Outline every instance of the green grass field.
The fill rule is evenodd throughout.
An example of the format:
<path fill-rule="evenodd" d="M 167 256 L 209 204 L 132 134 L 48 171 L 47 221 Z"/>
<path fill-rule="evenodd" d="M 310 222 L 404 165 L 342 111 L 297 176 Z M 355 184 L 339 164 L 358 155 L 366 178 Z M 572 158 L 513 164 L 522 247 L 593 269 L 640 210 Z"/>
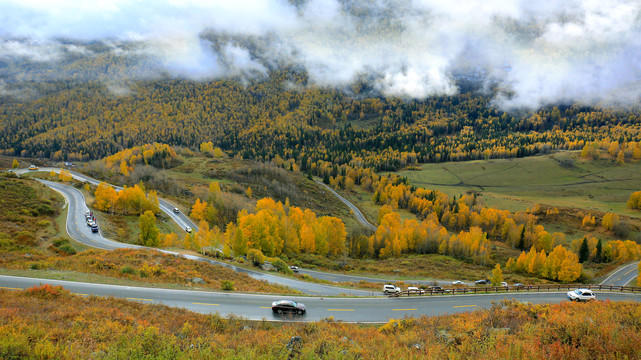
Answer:
<path fill-rule="evenodd" d="M 440 163 L 423 165 L 421 171 L 398 171 L 399 175 L 407 177 L 411 184 L 430 189 L 437 189 L 451 195 L 457 195 L 472 191 L 478 192 L 483 202 L 487 206 L 514 211 L 524 210 L 536 203 L 544 205 L 568 207 L 605 212 L 613 212 L 632 217 L 641 218 L 641 212 L 626 208 L 626 202 L 632 192 L 641 190 L 641 162 L 627 163 L 621 166 L 610 160 L 580 160 L 576 151 L 563 151 L 547 155 L 515 159 L 503 159 Z M 573 160 L 573 166 L 565 167 L 561 165 L 563 161 Z"/>

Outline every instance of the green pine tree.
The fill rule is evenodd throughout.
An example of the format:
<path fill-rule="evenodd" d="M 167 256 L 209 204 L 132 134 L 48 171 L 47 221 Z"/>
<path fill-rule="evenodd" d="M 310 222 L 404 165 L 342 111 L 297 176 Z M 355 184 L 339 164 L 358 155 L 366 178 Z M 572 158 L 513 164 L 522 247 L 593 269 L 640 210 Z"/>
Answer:
<path fill-rule="evenodd" d="M 582 263 L 588 261 L 589 257 L 589 248 L 587 242 L 587 240 L 584 236 L 579 252 L 579 262 Z"/>

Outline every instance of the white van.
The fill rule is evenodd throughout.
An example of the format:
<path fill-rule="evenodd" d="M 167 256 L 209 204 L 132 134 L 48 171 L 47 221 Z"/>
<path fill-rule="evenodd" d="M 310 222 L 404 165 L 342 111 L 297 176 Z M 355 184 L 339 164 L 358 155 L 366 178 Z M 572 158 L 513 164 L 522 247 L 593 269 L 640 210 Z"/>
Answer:
<path fill-rule="evenodd" d="M 393 285 L 386 284 L 383 288 L 383 292 L 386 294 L 393 293 L 400 293 L 401 291 L 401 289 L 400 288 Z"/>

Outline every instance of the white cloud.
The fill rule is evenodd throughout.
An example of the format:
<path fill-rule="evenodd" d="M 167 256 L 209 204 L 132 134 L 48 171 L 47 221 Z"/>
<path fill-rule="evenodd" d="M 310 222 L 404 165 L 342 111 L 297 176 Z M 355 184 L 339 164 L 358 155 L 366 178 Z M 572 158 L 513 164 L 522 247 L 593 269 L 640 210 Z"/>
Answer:
<path fill-rule="evenodd" d="M 297 0 L 298 7 L 285 0 L 212 1 L 208 0 L 102 0 L 89 2 L 76 0 L 6 0 L 0 3 L 0 58 L 27 59 L 40 62 L 55 61 L 65 52 L 81 56 L 94 56 L 93 52 L 77 44 L 69 45 L 67 40 L 113 44 L 130 41 L 142 45 L 136 50 L 114 46 L 113 51 L 122 55 L 128 52 L 150 56 L 166 71 L 177 76 L 199 79 L 266 74 L 268 64 L 293 63 L 306 68 L 313 82 L 322 86 L 344 87 L 365 75 L 382 94 L 417 98 L 457 92 L 454 74 L 469 73 L 485 75 L 513 93 L 510 97 L 498 96 L 495 101 L 505 107 L 537 107 L 548 104 L 576 102 L 624 105 L 638 102 L 640 95 L 641 67 L 638 60 L 641 52 L 641 2 L 634 0 L 599 1 L 595 0 L 470 0 L 453 3 L 437 0 Z M 227 40 L 218 43 L 204 34 L 224 34 Z M 237 39 L 251 39 L 251 49 Z"/>

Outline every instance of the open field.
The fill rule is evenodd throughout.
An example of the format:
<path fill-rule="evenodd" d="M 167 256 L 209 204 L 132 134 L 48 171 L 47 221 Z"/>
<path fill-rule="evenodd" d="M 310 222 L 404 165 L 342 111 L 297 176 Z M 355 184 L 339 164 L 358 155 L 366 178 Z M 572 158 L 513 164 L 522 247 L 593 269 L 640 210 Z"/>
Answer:
<path fill-rule="evenodd" d="M 552 206 L 561 206 L 608 212 L 612 211 L 627 216 L 641 218 L 641 212 L 627 209 L 625 203 L 632 192 L 641 190 L 641 162 L 634 162 L 618 165 L 612 160 L 586 160 L 578 158 L 579 153 L 575 151 L 563 151 L 547 155 L 513 159 L 502 159 L 444 163 L 423 165 L 421 171 L 399 171 L 398 175 L 407 177 L 411 184 L 430 189 L 437 189 L 451 195 L 464 194 L 469 191 L 477 191 L 486 206 L 513 211 L 522 211 L 537 203 Z M 573 166 L 566 167 L 562 165 L 562 161 L 571 162 Z"/>

